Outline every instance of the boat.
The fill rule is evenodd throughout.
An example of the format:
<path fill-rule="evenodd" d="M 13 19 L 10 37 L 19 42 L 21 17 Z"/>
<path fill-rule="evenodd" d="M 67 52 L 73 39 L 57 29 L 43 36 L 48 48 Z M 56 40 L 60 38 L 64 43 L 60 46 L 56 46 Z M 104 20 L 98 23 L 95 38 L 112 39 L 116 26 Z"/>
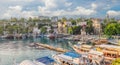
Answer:
<path fill-rule="evenodd" d="M 53 34 L 49 34 L 45 37 L 48 37 L 50 39 L 55 39 L 55 35 Z"/>
<path fill-rule="evenodd" d="M 116 58 L 120 58 L 120 46 L 112 45 L 103 44 L 101 45 L 97 45 L 95 46 L 97 51 L 99 51 L 103 53 L 105 57 L 106 60 L 109 61 L 115 60 Z"/>
<path fill-rule="evenodd" d="M 47 56 L 43 57 L 37 59 L 33 61 L 29 60 L 25 60 L 23 61 L 19 64 L 17 65 L 54 65 L 54 60 L 51 58 Z"/>
<path fill-rule="evenodd" d="M 87 54 L 92 48 L 92 46 L 90 45 L 83 44 L 79 43 L 81 44 L 77 44 L 72 47 L 77 53 L 82 54 Z"/>
<path fill-rule="evenodd" d="M 38 65 L 36 64 L 30 60 L 25 60 L 23 61 L 19 64 L 17 65 Z"/>
<path fill-rule="evenodd" d="M 54 59 L 58 65 L 76 65 L 88 63 L 87 61 L 82 62 L 84 61 L 80 59 L 84 58 L 82 57 L 83 56 L 75 52 L 67 52 L 63 54 L 57 54 L 53 56 Z M 87 60 L 86 58 L 85 60 Z"/>
<path fill-rule="evenodd" d="M 90 50 L 88 53 L 88 58 L 92 60 L 93 63 L 96 62 L 96 64 L 101 65 L 103 65 L 104 61 L 104 54 L 101 52 L 94 50 Z"/>
<path fill-rule="evenodd" d="M 53 61 L 55 60 L 47 56 L 46 56 L 44 57 L 39 58 L 34 61 L 37 65 L 54 65 L 55 62 Z"/>

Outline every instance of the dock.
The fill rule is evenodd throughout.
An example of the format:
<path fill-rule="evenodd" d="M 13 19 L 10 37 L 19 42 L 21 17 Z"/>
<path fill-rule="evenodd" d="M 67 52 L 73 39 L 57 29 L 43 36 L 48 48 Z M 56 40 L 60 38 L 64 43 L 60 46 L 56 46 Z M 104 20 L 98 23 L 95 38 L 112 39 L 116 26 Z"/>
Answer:
<path fill-rule="evenodd" d="M 69 51 L 68 50 L 60 48 L 56 48 L 52 46 L 45 44 L 39 43 L 35 43 L 36 48 L 37 46 L 40 47 L 38 46 L 43 47 L 45 48 L 48 49 L 55 51 L 64 53 Z"/>

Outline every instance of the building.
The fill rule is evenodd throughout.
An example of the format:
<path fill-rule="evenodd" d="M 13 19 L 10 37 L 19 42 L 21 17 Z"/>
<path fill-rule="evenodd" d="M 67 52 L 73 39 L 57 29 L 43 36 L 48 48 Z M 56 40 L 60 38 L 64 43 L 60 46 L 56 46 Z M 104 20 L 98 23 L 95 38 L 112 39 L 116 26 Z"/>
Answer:
<path fill-rule="evenodd" d="M 50 18 L 47 16 L 39 16 L 37 17 L 41 20 L 45 20 Z"/>
<path fill-rule="evenodd" d="M 87 22 L 81 22 L 77 23 L 77 26 L 82 26 L 87 25 Z"/>
<path fill-rule="evenodd" d="M 94 29 L 94 33 L 97 34 L 99 34 L 101 29 L 101 20 L 99 19 L 92 19 Z"/>
<path fill-rule="evenodd" d="M 51 22 L 58 22 L 58 17 L 57 16 L 53 16 L 52 18 L 51 16 Z"/>

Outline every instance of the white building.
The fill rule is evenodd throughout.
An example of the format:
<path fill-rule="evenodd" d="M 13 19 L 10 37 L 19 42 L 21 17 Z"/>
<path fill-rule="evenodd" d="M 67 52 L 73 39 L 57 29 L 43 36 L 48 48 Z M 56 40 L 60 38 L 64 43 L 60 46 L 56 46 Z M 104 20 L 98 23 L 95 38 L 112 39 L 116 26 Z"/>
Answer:
<path fill-rule="evenodd" d="M 51 16 L 51 22 L 57 22 L 58 21 L 58 17 L 57 16 L 53 16 L 52 18 Z"/>
<path fill-rule="evenodd" d="M 41 20 L 49 19 L 49 17 L 47 16 L 39 16 L 37 17 Z"/>

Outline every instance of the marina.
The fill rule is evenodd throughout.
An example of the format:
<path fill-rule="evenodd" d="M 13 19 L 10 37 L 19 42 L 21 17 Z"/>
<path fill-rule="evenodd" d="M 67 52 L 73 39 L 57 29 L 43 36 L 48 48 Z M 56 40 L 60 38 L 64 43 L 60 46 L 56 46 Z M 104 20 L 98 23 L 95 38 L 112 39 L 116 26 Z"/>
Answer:
<path fill-rule="evenodd" d="M 53 57 L 51 56 L 57 53 L 57 52 L 47 49 L 38 49 L 29 47 L 30 44 L 34 42 L 41 43 L 56 47 L 57 49 L 57 47 L 60 48 L 71 50 L 71 47 L 69 47 L 67 41 L 60 41 L 56 39 L 57 40 L 50 40 L 47 38 L 37 38 L 35 39 L 18 40 L 7 40 L 3 39 L 5 40 L 0 40 L 0 65 L 13 65 L 15 63 L 19 63 L 23 61 L 24 60 L 32 60 L 42 57 L 46 56 L 51 57 Z"/>

